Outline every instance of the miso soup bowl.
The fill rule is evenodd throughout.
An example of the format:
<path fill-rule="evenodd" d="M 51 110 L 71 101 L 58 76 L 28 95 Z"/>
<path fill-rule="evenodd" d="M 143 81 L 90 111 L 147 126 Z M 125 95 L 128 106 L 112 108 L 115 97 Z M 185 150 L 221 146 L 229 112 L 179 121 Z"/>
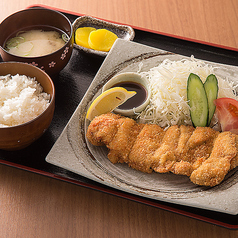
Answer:
<path fill-rule="evenodd" d="M 15 62 L 2 62 L 0 65 L 0 75 L 4 76 L 8 74 L 15 75 L 17 74 L 21 75 L 25 75 L 36 79 L 40 83 L 43 88 L 44 92 L 50 94 L 50 102 L 48 107 L 39 115 L 35 118 L 25 123 L 14 126 L 4 127 L 0 127 L 0 149 L 5 150 L 19 150 L 24 148 L 30 145 L 43 135 L 50 125 L 52 121 L 54 113 L 55 105 L 55 90 L 53 82 L 48 74 L 36 67 L 25 63 Z"/>
<path fill-rule="evenodd" d="M 73 45 L 73 33 L 72 26 L 68 18 L 58 11 L 38 7 L 24 10 L 15 13 L 6 18 L 0 25 L 0 53 L 3 61 L 9 61 L 24 62 L 38 67 L 43 70 L 50 75 L 54 75 L 60 72 L 66 65 L 70 59 L 72 53 Z M 15 36 L 19 31 L 23 31 L 29 29 L 40 29 L 45 27 L 50 27 L 55 28 L 62 31 L 68 35 L 68 40 L 63 47 L 56 51 L 52 53 L 42 56 L 35 57 L 31 57 L 17 56 L 10 53 L 5 49 L 5 45 L 7 40 Z"/>

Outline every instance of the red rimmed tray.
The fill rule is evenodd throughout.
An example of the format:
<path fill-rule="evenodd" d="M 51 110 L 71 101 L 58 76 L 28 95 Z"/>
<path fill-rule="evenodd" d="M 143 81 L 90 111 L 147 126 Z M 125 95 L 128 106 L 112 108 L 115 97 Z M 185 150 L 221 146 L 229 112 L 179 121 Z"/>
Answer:
<path fill-rule="evenodd" d="M 238 215 L 232 215 L 179 205 L 162 202 L 144 198 L 123 192 L 100 184 L 61 168 L 52 165 L 45 162 L 45 158 L 66 125 L 90 84 L 105 58 L 96 57 L 74 50 L 71 60 L 64 70 L 62 70 L 58 76 L 53 79 L 55 84 L 57 94 L 56 97 L 56 107 L 53 121 L 48 131 L 37 141 L 29 147 L 23 150 L 16 152 L 12 152 L 0 151 L 0 163 L 8 165 L 65 181 L 111 194 L 173 212 L 221 226 L 232 229 L 238 229 Z M 187 56 L 194 55 L 198 58 L 221 63 L 233 65 L 238 65 L 238 54 L 237 50 L 225 49 L 217 46 L 213 46 L 178 38 L 162 34 L 150 32 L 142 29 L 135 29 L 135 37 L 134 41 L 140 43 Z M 78 15 L 74 13 L 70 13 L 59 9 L 54 9 L 60 11 L 68 17 L 72 22 Z M 32 160 L 33 155 L 35 159 Z"/>

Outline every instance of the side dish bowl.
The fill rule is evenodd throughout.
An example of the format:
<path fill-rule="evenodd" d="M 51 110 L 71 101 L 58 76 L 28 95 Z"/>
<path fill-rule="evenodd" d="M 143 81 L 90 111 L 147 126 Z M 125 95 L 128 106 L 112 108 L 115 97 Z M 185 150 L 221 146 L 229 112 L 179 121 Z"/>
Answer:
<path fill-rule="evenodd" d="M 118 108 L 114 109 L 114 112 L 125 116 L 134 116 L 144 110 L 149 103 L 151 98 L 151 90 L 149 84 L 149 83 L 146 78 L 137 73 L 133 72 L 123 72 L 125 73 L 120 73 L 111 78 L 107 83 L 103 86 L 102 91 L 103 92 L 115 86 L 121 84 L 122 86 L 120 87 L 123 87 L 123 83 L 125 86 L 128 85 L 130 89 L 129 89 L 125 87 L 126 89 L 134 91 L 137 91 L 138 87 L 140 89 L 144 88 L 145 93 L 144 95 L 140 94 L 141 89 L 136 93 L 139 94 L 134 96 L 134 97 L 138 97 L 132 102 L 137 104 L 138 105 L 133 104 L 129 105 L 132 107 L 126 109 L 122 109 Z M 133 99 L 133 98 L 128 100 L 128 101 Z M 137 86 L 142 85 L 139 87 Z M 132 87 L 134 86 L 135 88 Z"/>
<path fill-rule="evenodd" d="M 65 67 L 69 60 L 71 56 L 73 47 L 73 36 L 72 26 L 68 18 L 58 11 L 38 7 L 24 10 L 17 12 L 7 17 L 0 25 L 0 53 L 3 61 L 10 61 L 23 62 L 31 64 L 40 68 L 46 72 L 50 75 L 56 74 Z M 5 45 L 8 40 L 13 37 L 18 33 L 27 29 L 40 29 L 45 27 L 55 29 L 64 32 L 67 36 L 67 40 L 63 47 L 52 53 L 46 55 L 33 57 L 18 56 L 10 53 L 5 49 Z"/>
<path fill-rule="evenodd" d="M 25 75 L 29 77 L 34 78 L 40 83 L 44 91 L 50 95 L 50 99 L 49 106 L 38 116 L 32 120 L 22 124 L 14 126 L 6 127 L 0 127 L 0 149 L 7 150 L 17 150 L 22 149 L 28 146 L 40 137 L 47 130 L 50 125 L 53 118 L 54 111 L 55 107 L 55 90 L 54 85 L 49 75 L 40 69 L 34 66 L 25 63 L 15 62 L 4 62 L 0 64 L 0 73 L 2 77 L 8 74 L 13 75 L 19 74 L 20 75 Z"/>
<path fill-rule="evenodd" d="M 89 16 L 81 16 L 83 17 L 79 17 L 72 23 L 73 28 L 73 32 L 74 32 L 80 27 L 93 27 L 97 29 L 105 29 L 110 31 L 117 35 L 118 37 L 119 38 L 130 41 L 134 39 L 135 35 L 135 33 L 132 27 L 125 25 L 117 24 L 102 20 Z M 107 56 L 108 52 L 101 51 L 95 50 L 80 46 L 75 43 L 74 42 L 74 47 L 77 49 L 90 54 L 103 57 Z"/>

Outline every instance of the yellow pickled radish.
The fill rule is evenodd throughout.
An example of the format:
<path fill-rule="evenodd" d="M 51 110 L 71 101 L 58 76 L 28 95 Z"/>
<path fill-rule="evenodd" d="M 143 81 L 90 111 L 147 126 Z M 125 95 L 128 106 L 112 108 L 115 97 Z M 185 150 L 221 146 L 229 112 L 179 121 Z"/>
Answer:
<path fill-rule="evenodd" d="M 130 98 L 136 94 L 136 92 L 134 91 L 127 91 L 125 88 L 121 87 L 114 87 L 107 90 L 101 94 L 93 101 L 88 110 L 86 115 L 86 119 L 93 120 L 94 117 L 113 111 L 114 109 L 122 104 Z"/>
<path fill-rule="evenodd" d="M 89 37 L 88 42 L 90 47 L 95 50 L 102 51 L 106 51 L 106 52 L 110 50 L 116 39 L 118 38 L 117 35 L 110 31 L 105 29 L 99 29 L 95 31 L 92 31 L 89 35 Z"/>
<path fill-rule="evenodd" d="M 82 27 L 78 28 L 75 32 L 75 42 L 76 44 L 87 48 L 91 48 L 88 43 L 89 34 L 93 31 L 97 30 L 96 29 L 92 27 Z"/>

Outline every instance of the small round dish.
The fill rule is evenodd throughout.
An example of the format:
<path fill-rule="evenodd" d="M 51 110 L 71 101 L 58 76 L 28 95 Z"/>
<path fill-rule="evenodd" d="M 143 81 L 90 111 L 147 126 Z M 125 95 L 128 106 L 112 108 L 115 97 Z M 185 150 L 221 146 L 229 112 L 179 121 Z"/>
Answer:
<path fill-rule="evenodd" d="M 133 72 L 124 72 L 126 73 L 121 73 L 116 75 L 113 77 L 103 86 L 102 91 L 103 92 L 113 87 L 119 86 L 120 87 L 124 87 L 128 90 L 132 91 L 136 91 L 137 93 L 136 95 L 129 99 L 122 105 L 114 110 L 114 112 L 125 116 L 134 116 L 144 110 L 149 103 L 150 102 L 151 94 L 151 90 L 148 83 L 147 78 L 144 77 L 137 73 Z"/>
<path fill-rule="evenodd" d="M 106 29 L 116 34 L 119 38 L 130 41 L 134 39 L 135 35 L 135 33 L 132 27 L 125 25 L 116 24 L 112 23 L 89 16 L 81 16 L 83 17 L 79 17 L 72 23 L 73 31 L 74 32 L 80 27 L 93 27 L 97 29 Z M 107 56 L 108 52 L 100 51 L 95 50 L 80 46 L 75 43 L 74 44 L 74 48 L 78 49 L 79 50 L 92 55 L 104 57 Z"/>
<path fill-rule="evenodd" d="M 42 70 L 34 66 L 25 63 L 15 62 L 2 62 L 0 65 L 0 72 L 1 76 L 9 75 L 14 75 L 18 74 L 21 75 L 25 75 L 29 77 L 34 78 L 40 83 L 43 88 L 44 92 L 50 94 L 50 101 L 48 107 L 39 115 L 35 118 L 25 123 L 19 125 L 6 127 L 0 127 L 0 149 L 7 150 L 17 150 L 22 149 L 28 146 L 38 139 L 47 130 L 50 125 L 53 118 L 54 111 L 55 107 L 55 90 L 54 85 L 49 75 Z"/>
<path fill-rule="evenodd" d="M 70 59 L 72 53 L 73 45 L 73 33 L 72 26 L 68 18 L 61 13 L 57 11 L 38 7 L 20 11 L 13 14 L 7 17 L 0 25 L 0 53 L 4 62 L 8 61 L 23 62 L 31 64 L 40 68 L 46 72 L 50 75 L 54 75 L 60 72 L 66 65 Z M 42 29 L 56 29 L 54 30 L 64 33 L 68 36 L 66 42 L 63 47 L 52 53 L 46 55 L 33 57 L 21 56 L 14 55 L 10 53 L 5 49 L 5 45 L 8 39 L 16 36 L 19 32 L 28 30 L 33 29 Z"/>

